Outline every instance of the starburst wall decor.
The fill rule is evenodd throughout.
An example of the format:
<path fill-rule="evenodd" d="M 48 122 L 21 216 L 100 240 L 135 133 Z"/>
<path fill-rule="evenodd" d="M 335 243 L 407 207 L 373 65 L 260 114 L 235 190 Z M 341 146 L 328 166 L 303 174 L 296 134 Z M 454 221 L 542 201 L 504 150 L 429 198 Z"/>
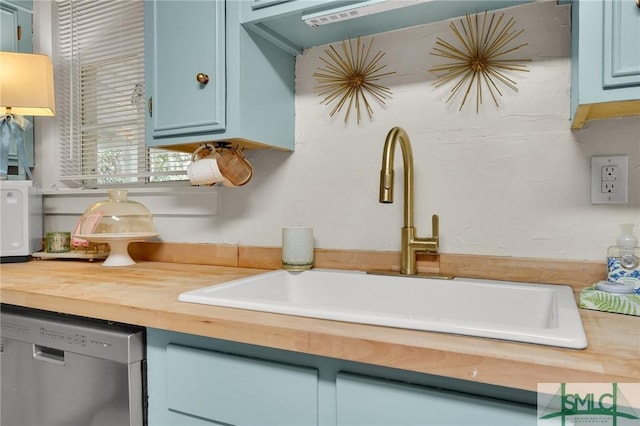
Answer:
<path fill-rule="evenodd" d="M 513 29 L 515 22 L 513 17 L 503 24 L 504 13 L 500 15 L 492 14 L 489 18 L 486 11 L 480 22 L 478 14 L 473 18 L 467 14 L 460 22 L 461 30 L 454 23 L 450 23 L 450 27 L 459 43 L 459 48 L 445 41 L 438 37 L 431 55 L 446 58 L 449 62 L 430 69 L 429 71 L 438 77 L 434 85 L 437 88 L 449 82 L 455 82 L 450 95 L 445 102 L 449 102 L 456 94 L 464 92 L 459 111 L 463 108 L 470 94 L 475 91 L 477 113 L 483 101 L 483 87 L 488 91 L 497 107 L 499 106 L 496 94 L 503 96 L 498 85 L 504 85 L 517 92 L 516 82 L 507 76 L 507 72 L 514 71 L 528 72 L 527 66 L 521 63 L 532 60 L 511 58 L 507 56 L 526 45 L 527 43 L 520 44 L 512 47 L 512 43 L 524 30 L 517 31 Z"/>
<path fill-rule="evenodd" d="M 322 103 L 328 105 L 335 103 L 329 115 L 332 117 L 346 107 L 344 122 L 348 122 L 351 110 L 355 108 L 357 124 L 361 119 L 361 108 L 365 107 L 370 119 L 374 113 L 367 96 L 369 95 L 383 104 L 385 99 L 393 93 L 388 88 L 377 83 L 382 77 L 395 73 L 394 71 L 382 72 L 386 68 L 386 64 L 379 64 L 384 54 L 381 50 L 371 57 L 373 38 L 366 46 L 358 37 L 354 47 L 353 40 L 341 41 L 341 54 L 331 45 L 324 52 L 327 58 L 321 56 L 320 60 L 324 63 L 324 67 L 319 67 L 313 76 L 319 84 L 316 88 L 320 96 L 324 96 Z"/>

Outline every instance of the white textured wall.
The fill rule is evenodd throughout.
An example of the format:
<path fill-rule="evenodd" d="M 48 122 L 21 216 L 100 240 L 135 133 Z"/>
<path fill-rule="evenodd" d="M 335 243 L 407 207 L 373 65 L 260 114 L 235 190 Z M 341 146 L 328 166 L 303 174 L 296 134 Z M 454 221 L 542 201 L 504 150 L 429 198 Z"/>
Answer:
<path fill-rule="evenodd" d="M 172 215 L 156 217 L 156 225 L 166 241 L 231 243 L 280 246 L 280 228 L 289 225 L 308 225 L 314 228 L 317 247 L 374 250 L 399 250 L 399 230 L 402 225 L 401 154 L 396 155 L 396 204 L 378 204 L 378 182 L 382 150 L 386 134 L 392 126 L 403 126 L 411 138 L 415 157 L 416 225 L 420 236 L 431 236 L 431 213 L 441 215 L 441 252 L 526 257 L 601 260 L 617 235 L 619 223 L 631 222 L 640 225 L 640 118 L 618 119 L 589 123 L 581 131 L 569 131 L 570 53 L 570 8 L 549 1 L 506 10 L 526 32 L 519 39 L 528 42 L 521 55 L 531 57 L 530 73 L 516 73 L 519 93 L 505 89 L 498 109 L 488 99 L 477 114 L 471 104 L 459 113 L 457 103 L 445 103 L 448 88 L 435 89 L 429 70 L 439 59 L 429 55 L 437 35 L 449 40 L 453 36 L 445 22 L 375 36 L 375 48 L 386 52 L 383 61 L 395 74 L 380 81 L 394 92 L 384 106 L 375 104 L 373 118 L 345 124 L 342 115 L 329 119 L 329 109 L 314 92 L 313 75 L 326 45 L 307 50 L 297 59 L 296 150 L 293 154 L 267 150 L 247 154 L 255 169 L 254 179 L 245 188 L 213 188 L 219 192 L 217 216 L 184 217 Z M 628 154 L 630 169 L 629 205 L 621 206 L 590 205 L 590 155 Z M 47 218 L 46 229 L 71 227 L 75 217 L 51 215 Z"/>

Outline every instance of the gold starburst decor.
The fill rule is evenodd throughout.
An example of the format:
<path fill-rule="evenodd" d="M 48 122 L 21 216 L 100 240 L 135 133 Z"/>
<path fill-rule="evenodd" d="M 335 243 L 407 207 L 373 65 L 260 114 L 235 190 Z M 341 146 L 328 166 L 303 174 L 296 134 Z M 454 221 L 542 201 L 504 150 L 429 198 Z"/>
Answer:
<path fill-rule="evenodd" d="M 483 99 L 483 90 L 488 90 L 497 108 L 498 104 L 496 94 L 502 96 L 499 86 L 503 85 L 517 92 L 516 82 L 506 75 L 512 71 L 528 72 L 527 66 L 521 63 L 532 60 L 512 58 L 509 55 L 528 44 L 526 43 L 515 45 L 514 41 L 524 30 L 517 31 L 513 28 L 515 24 L 513 17 L 503 23 L 504 14 L 488 16 L 486 11 L 482 18 L 467 15 L 459 21 L 461 30 L 454 23 L 450 23 L 450 27 L 459 43 L 457 47 L 438 37 L 431 54 L 451 61 L 428 70 L 437 76 L 434 86 L 439 87 L 451 81 L 455 83 L 446 102 L 450 101 L 457 93 L 464 93 L 459 110 L 463 108 L 470 94 L 475 92 L 477 114 Z"/>
<path fill-rule="evenodd" d="M 367 96 L 369 95 L 383 104 L 385 99 L 393 93 L 388 88 L 377 83 L 382 77 L 396 73 L 392 71 L 383 72 L 387 65 L 379 63 L 385 53 L 378 51 L 375 55 L 371 54 L 373 38 L 365 45 L 358 37 L 354 47 L 352 39 L 341 42 L 341 53 L 332 46 L 324 50 L 326 57 L 321 56 L 320 59 L 324 65 L 318 68 L 313 75 L 318 84 L 316 88 L 320 96 L 324 96 L 322 103 L 327 105 L 334 104 L 330 114 L 330 118 L 346 107 L 344 122 L 348 121 L 351 110 L 355 108 L 358 125 L 361 119 L 361 108 L 365 107 L 370 119 L 374 113 Z"/>

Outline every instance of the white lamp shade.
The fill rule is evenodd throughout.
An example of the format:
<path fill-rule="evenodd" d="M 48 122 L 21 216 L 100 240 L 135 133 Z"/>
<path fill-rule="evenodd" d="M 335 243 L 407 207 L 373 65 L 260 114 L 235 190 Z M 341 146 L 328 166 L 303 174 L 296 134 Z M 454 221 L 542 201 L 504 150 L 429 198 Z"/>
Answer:
<path fill-rule="evenodd" d="M 0 114 L 11 113 L 16 115 L 39 116 L 55 116 L 55 109 L 54 84 L 52 63 L 46 55 L 8 52 L 0 52 Z"/>

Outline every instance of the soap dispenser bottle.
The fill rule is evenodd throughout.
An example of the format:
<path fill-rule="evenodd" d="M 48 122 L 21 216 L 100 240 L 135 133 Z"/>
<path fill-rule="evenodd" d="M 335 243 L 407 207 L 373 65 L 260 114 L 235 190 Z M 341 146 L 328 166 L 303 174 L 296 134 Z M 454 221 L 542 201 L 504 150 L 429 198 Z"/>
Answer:
<path fill-rule="evenodd" d="M 608 272 L 607 277 L 608 281 L 631 285 L 636 289 L 640 288 L 640 247 L 638 247 L 638 241 L 634 233 L 634 224 L 620 224 L 621 232 L 616 241 L 616 245 L 609 247 L 607 257 Z"/>

